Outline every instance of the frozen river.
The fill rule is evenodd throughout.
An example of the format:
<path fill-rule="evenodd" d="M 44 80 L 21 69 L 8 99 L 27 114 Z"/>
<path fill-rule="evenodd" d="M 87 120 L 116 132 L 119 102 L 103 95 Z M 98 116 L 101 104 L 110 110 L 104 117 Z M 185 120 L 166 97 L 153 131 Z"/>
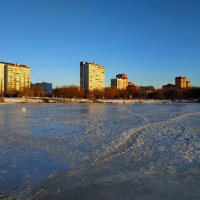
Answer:
<path fill-rule="evenodd" d="M 15 197 L 22 199 L 48 199 L 91 200 L 118 200 L 164 199 L 200 199 L 200 104 L 139 105 L 87 104 L 20 104 L 10 105 L 0 104 L 0 198 Z"/>

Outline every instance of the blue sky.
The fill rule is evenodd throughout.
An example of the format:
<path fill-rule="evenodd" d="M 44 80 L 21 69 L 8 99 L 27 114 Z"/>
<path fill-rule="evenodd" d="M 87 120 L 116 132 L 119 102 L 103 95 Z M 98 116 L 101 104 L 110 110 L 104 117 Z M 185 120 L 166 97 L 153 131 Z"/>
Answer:
<path fill-rule="evenodd" d="M 0 61 L 11 62 L 30 65 L 31 69 L 31 78 L 32 82 L 39 82 L 44 81 L 53 83 L 53 86 L 72 85 L 72 84 L 79 85 L 79 65 L 80 61 L 94 62 L 105 66 L 106 78 L 106 86 L 110 86 L 110 79 L 115 77 L 117 73 L 126 73 L 131 81 L 138 85 L 153 85 L 160 88 L 163 84 L 174 83 L 175 76 L 184 75 L 196 86 L 200 86 L 200 0 L 0 0 L 0 6 L 1 10 L 0 15 Z"/>

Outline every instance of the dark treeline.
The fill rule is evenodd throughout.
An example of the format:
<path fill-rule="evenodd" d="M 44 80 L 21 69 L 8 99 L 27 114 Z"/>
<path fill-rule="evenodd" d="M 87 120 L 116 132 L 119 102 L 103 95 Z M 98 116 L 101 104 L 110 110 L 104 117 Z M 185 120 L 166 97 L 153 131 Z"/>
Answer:
<path fill-rule="evenodd" d="M 80 87 L 76 86 L 64 86 L 62 87 L 58 87 L 54 89 L 53 90 L 53 94 L 55 97 L 62 98 L 83 98 L 84 96 L 84 91 L 78 88 Z"/>
<path fill-rule="evenodd" d="M 193 87 L 190 89 L 185 90 L 173 89 L 159 89 L 151 90 L 139 89 L 129 88 L 126 90 L 120 90 L 116 88 L 112 87 L 106 87 L 104 91 L 96 90 L 91 91 L 87 92 L 83 90 L 79 89 L 79 87 L 77 86 L 67 86 L 63 87 L 59 87 L 53 90 L 53 95 L 56 97 L 69 98 L 83 98 L 98 99 L 102 98 L 109 99 L 169 99 L 173 100 L 178 99 L 200 99 L 200 88 L 198 87 Z"/>
<path fill-rule="evenodd" d="M 51 93 L 46 93 L 42 91 L 38 90 L 37 91 L 31 90 L 27 90 L 23 92 L 15 92 L 8 94 L 4 94 L 4 96 L 20 97 L 22 96 L 33 97 L 48 97 L 69 98 L 78 98 L 99 99 L 103 98 L 108 99 L 169 99 L 173 100 L 178 99 L 200 99 L 200 87 L 193 87 L 190 89 L 185 90 L 173 89 L 156 89 L 152 90 L 138 89 L 131 88 L 120 90 L 114 87 L 107 87 L 103 90 L 105 91 L 95 90 L 87 92 L 81 89 L 77 86 L 65 86 L 61 87 L 58 87 L 54 89 Z"/>

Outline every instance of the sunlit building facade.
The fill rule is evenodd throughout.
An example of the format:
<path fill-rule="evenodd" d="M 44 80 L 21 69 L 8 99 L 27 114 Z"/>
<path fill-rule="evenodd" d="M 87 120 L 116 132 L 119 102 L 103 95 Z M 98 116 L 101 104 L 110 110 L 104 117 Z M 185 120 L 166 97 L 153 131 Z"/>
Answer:
<path fill-rule="evenodd" d="M 0 94 L 1 96 L 4 92 L 4 65 L 6 64 L 0 63 Z"/>
<path fill-rule="evenodd" d="M 91 91 L 95 89 L 102 90 L 104 89 L 105 73 L 104 66 L 101 66 L 93 62 L 94 63 L 84 62 L 80 62 L 80 88 L 81 88 L 87 91 Z"/>
<path fill-rule="evenodd" d="M 187 80 L 186 83 L 186 88 L 189 89 L 192 87 L 191 82 Z"/>
<path fill-rule="evenodd" d="M 111 79 L 111 87 L 116 87 L 118 89 L 126 89 L 128 86 L 128 78 L 126 74 L 117 74 L 115 79 Z"/>
<path fill-rule="evenodd" d="M 191 87 L 191 82 L 189 80 L 188 81 L 186 77 L 178 76 L 180 77 L 176 77 L 175 80 L 175 88 L 178 89 L 190 89 Z"/>
<path fill-rule="evenodd" d="M 30 67 L 26 65 L 15 64 L 11 63 L 0 62 L 0 71 L 2 72 L 0 76 L 0 80 L 1 84 L 0 89 L 3 88 L 5 94 L 13 94 L 17 92 L 22 92 L 26 91 L 30 89 Z M 3 83 L 3 87 L 2 85 Z"/>

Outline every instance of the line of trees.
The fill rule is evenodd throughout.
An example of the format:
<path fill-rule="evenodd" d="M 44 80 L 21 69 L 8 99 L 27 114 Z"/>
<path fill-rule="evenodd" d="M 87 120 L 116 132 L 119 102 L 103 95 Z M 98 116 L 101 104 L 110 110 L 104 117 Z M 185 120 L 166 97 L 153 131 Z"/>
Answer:
<path fill-rule="evenodd" d="M 46 93 L 39 90 L 35 91 L 36 90 L 26 90 L 22 92 L 15 92 L 5 95 L 4 93 L 4 96 L 12 96 L 19 97 L 23 96 L 30 97 L 37 97 L 35 96 L 44 97 L 48 97 L 69 98 L 78 98 L 99 99 L 103 98 L 108 99 L 169 99 L 173 100 L 178 99 L 200 99 L 200 87 L 193 87 L 190 89 L 185 89 L 181 90 L 177 89 L 160 89 L 148 90 L 141 88 L 140 89 L 130 88 L 120 90 L 114 87 L 106 87 L 103 91 L 101 90 L 85 91 L 77 86 L 65 86 L 61 87 L 57 87 L 50 93 Z"/>
<path fill-rule="evenodd" d="M 185 90 L 173 89 L 157 89 L 151 90 L 139 89 L 131 88 L 120 90 L 114 87 L 107 87 L 103 90 L 105 91 L 100 90 L 96 90 L 90 91 L 87 92 L 82 89 L 81 88 L 80 90 L 78 86 L 66 86 L 62 87 L 58 87 L 53 90 L 53 94 L 55 97 L 70 98 L 80 98 L 99 99 L 103 98 L 108 99 L 169 99 L 173 100 L 178 99 L 200 99 L 200 87 L 193 87 L 190 89 Z"/>

